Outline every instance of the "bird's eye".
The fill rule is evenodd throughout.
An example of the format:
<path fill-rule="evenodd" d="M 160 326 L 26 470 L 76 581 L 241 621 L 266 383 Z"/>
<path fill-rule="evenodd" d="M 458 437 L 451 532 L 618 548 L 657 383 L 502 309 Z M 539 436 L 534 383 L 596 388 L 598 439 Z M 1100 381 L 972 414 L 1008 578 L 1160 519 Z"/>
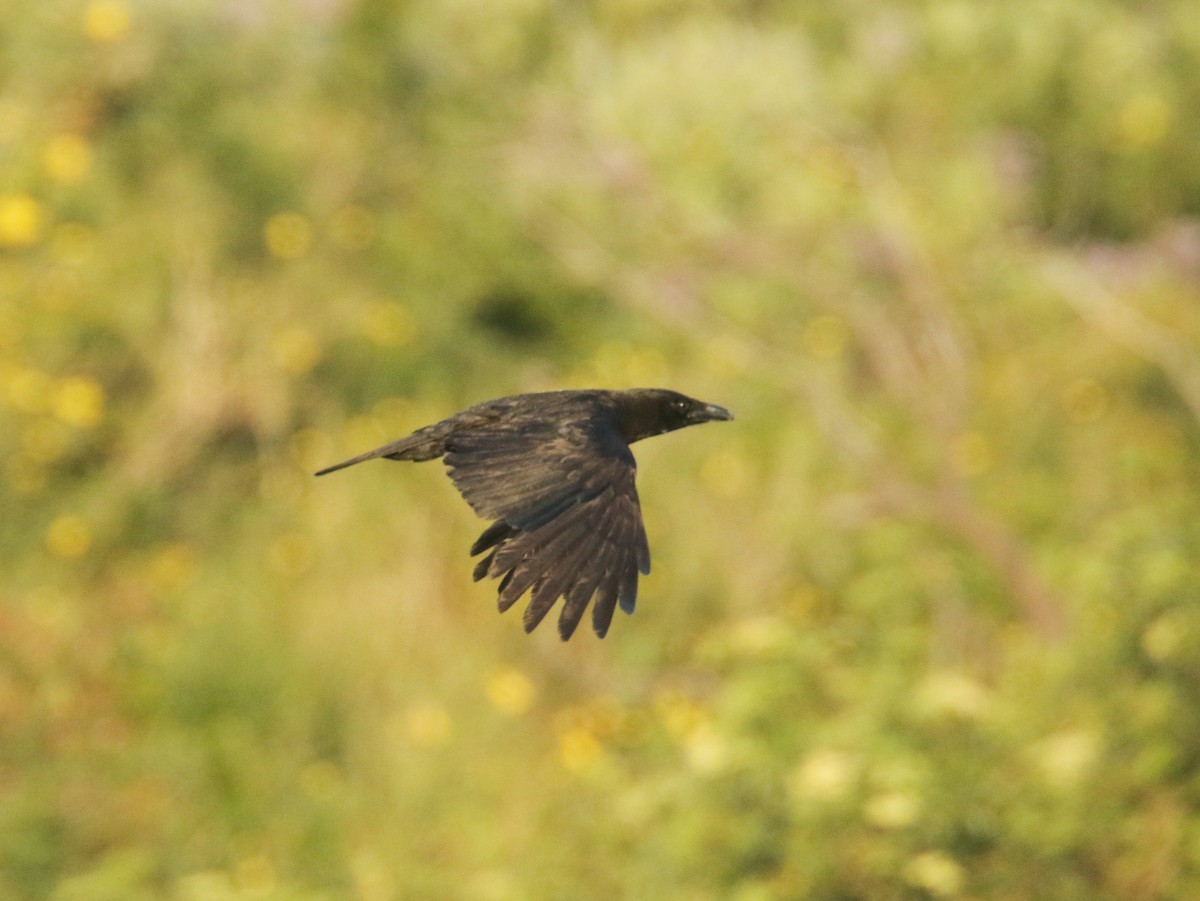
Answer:
<path fill-rule="evenodd" d="M 683 400 L 676 400 L 671 403 L 672 410 L 678 413 L 683 413 L 687 411 L 689 404 Z"/>

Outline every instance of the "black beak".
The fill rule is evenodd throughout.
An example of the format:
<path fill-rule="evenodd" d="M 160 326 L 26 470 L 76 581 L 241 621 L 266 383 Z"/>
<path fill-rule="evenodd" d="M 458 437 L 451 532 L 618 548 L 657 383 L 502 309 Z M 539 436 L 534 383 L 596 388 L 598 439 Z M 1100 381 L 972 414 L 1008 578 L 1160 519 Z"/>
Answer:
<path fill-rule="evenodd" d="M 728 410 L 722 407 L 711 404 L 706 404 L 692 410 L 688 415 L 689 424 L 697 424 L 712 421 L 729 421 L 734 419 L 733 414 Z"/>

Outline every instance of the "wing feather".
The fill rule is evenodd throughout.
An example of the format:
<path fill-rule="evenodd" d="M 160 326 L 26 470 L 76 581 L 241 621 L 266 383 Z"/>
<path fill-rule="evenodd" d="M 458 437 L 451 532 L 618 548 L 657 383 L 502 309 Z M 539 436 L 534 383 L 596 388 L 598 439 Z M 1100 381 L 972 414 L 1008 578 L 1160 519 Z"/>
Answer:
<path fill-rule="evenodd" d="M 446 440 L 445 462 L 454 484 L 476 512 L 494 520 L 472 547 L 472 554 L 490 552 L 475 566 L 474 578 L 499 577 L 498 606 L 504 612 L 527 592 L 532 596 L 522 618 L 528 632 L 543 620 L 561 596 L 565 600 L 557 624 L 564 640 L 572 635 L 594 596 L 593 628 L 603 638 L 617 605 L 631 612 L 637 589 L 637 573 L 649 571 L 649 553 L 635 485 L 635 462 L 624 441 L 596 431 L 596 424 L 562 423 L 480 425 L 454 434 Z"/>

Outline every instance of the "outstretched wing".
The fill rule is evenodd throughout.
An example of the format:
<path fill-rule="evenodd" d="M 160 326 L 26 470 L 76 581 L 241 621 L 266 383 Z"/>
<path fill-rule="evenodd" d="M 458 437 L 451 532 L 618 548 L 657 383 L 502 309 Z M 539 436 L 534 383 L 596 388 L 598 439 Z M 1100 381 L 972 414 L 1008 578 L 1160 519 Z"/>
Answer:
<path fill-rule="evenodd" d="M 447 440 L 444 461 L 456 486 L 477 514 L 495 520 L 470 550 L 473 555 L 491 551 L 475 568 L 475 578 L 500 577 L 499 608 L 504 612 L 528 591 L 532 597 L 523 617 L 526 632 L 537 626 L 561 596 L 564 600 L 558 627 L 564 641 L 572 635 L 593 596 L 593 627 L 602 638 L 606 633 L 617 605 L 632 613 L 636 599 L 638 572 L 649 573 L 649 552 L 635 486 L 636 465 L 628 447 L 615 431 L 610 434 L 594 423 L 546 422 L 499 422 L 457 431 Z"/>

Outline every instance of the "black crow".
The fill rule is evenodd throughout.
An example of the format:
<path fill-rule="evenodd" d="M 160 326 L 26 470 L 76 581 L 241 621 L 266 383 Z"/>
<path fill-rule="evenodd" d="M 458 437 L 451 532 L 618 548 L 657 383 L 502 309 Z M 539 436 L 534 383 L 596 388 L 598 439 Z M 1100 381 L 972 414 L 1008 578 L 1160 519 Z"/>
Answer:
<path fill-rule="evenodd" d="M 318 476 L 375 458 L 421 461 L 442 457 L 455 486 L 479 516 L 494 520 L 470 549 L 472 555 L 489 552 L 474 568 L 474 578 L 500 577 L 498 602 L 503 613 L 528 590 L 532 595 L 524 614 L 525 631 L 533 631 L 560 597 L 565 598 L 558 626 L 563 641 L 572 635 L 594 595 L 593 628 L 600 638 L 607 633 L 616 605 L 629 614 L 634 610 L 639 572 L 650 573 L 650 556 L 635 485 L 636 462 L 628 446 L 636 441 L 695 424 L 733 418 L 728 410 L 663 389 L 557 391 L 517 395 L 484 402 L 396 441 L 316 472 Z"/>

